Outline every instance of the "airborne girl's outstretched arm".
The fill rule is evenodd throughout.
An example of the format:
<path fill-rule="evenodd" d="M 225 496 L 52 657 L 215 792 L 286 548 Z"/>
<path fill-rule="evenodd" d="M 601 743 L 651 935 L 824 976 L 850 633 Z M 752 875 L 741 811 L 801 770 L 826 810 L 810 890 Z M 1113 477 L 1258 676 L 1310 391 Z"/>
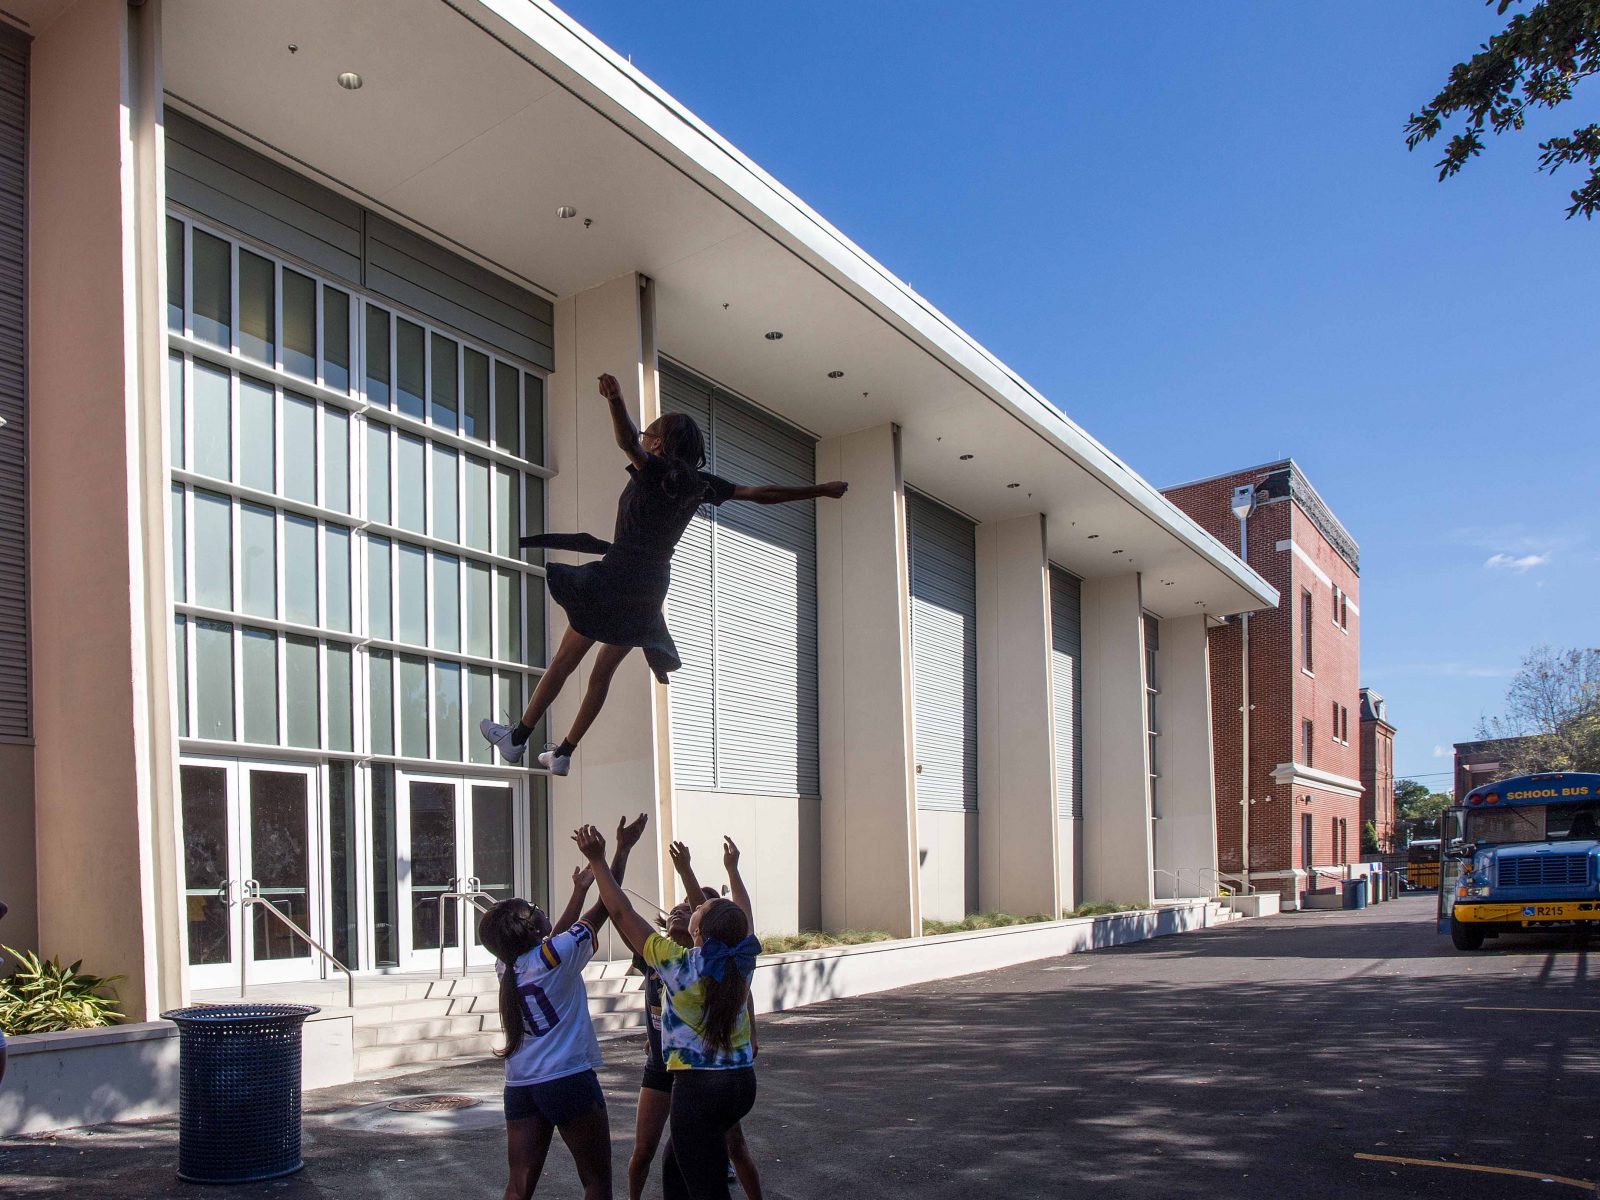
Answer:
<path fill-rule="evenodd" d="M 735 486 L 730 499 L 765 505 L 770 505 L 821 498 L 840 499 L 848 489 L 849 484 L 841 480 L 827 483 L 797 487 L 786 487 L 773 485 L 757 486 Z"/>
<path fill-rule="evenodd" d="M 601 396 L 607 401 L 612 419 L 614 434 L 617 444 L 635 467 L 642 469 L 649 458 L 641 443 L 639 432 L 628 411 L 617 379 L 608 373 L 599 376 L 599 388 Z"/>

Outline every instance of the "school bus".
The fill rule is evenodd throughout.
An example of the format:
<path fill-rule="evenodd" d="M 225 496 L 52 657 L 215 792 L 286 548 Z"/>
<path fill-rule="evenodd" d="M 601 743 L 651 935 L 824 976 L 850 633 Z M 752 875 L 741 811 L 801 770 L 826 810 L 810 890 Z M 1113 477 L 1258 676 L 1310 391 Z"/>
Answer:
<path fill-rule="evenodd" d="M 1440 838 L 1413 840 L 1407 847 L 1406 882 L 1409 889 L 1434 890 L 1439 887 Z"/>
<path fill-rule="evenodd" d="M 1539 929 L 1600 928 L 1600 774 L 1568 772 L 1525 775 L 1477 787 L 1443 815 L 1439 931 L 1449 933 L 1456 949 L 1470 952 L 1503 932 Z"/>

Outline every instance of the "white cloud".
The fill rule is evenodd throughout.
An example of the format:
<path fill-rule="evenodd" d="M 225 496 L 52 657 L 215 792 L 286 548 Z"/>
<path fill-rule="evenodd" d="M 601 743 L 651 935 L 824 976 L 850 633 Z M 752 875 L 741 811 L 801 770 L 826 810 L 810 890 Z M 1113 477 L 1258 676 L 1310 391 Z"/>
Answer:
<path fill-rule="evenodd" d="M 1520 556 L 1515 556 L 1504 553 L 1494 553 L 1482 565 L 1487 569 L 1496 569 L 1512 571 L 1518 573 L 1524 573 L 1533 568 L 1547 564 L 1552 556 L 1548 553 L 1532 553 Z"/>
<path fill-rule="evenodd" d="M 1453 750 L 1442 745 L 1434 745 L 1432 752 L 1432 756 L 1437 759 L 1449 758 L 1453 757 Z"/>

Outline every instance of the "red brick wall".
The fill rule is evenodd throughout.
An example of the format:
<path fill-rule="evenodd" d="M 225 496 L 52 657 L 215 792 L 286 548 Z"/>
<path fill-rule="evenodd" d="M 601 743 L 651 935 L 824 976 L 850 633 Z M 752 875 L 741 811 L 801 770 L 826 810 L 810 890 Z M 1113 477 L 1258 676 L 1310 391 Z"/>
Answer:
<path fill-rule="evenodd" d="M 1280 607 L 1251 614 L 1249 626 L 1252 718 L 1249 774 L 1251 873 L 1289 871 L 1302 865 L 1302 814 L 1311 813 L 1313 864 L 1329 869 L 1360 860 L 1361 799 L 1303 786 L 1294 788 L 1274 782 L 1271 772 L 1281 763 L 1302 762 L 1301 721 L 1313 721 L 1312 767 L 1359 780 L 1359 578 L 1293 501 L 1287 498 L 1261 502 L 1249 520 L 1247 562 L 1281 593 Z M 1241 869 L 1240 753 L 1241 749 L 1240 625 L 1231 623 L 1210 633 L 1219 862 L 1224 872 Z M 1232 550 L 1238 546 L 1238 524 L 1229 507 L 1234 486 L 1258 482 L 1270 472 L 1257 469 L 1169 491 L 1165 494 Z M 1313 675 L 1301 671 L 1302 590 L 1311 590 Z M 1349 745 L 1333 740 L 1333 703 L 1349 710 Z M 1332 622 L 1332 583 L 1349 596 L 1346 628 Z M 1345 821 L 1344 854 L 1334 837 L 1335 820 Z M 1316 571 L 1286 547 L 1292 540 L 1316 565 Z"/>
<path fill-rule="evenodd" d="M 1373 821 L 1380 843 L 1384 847 L 1392 846 L 1394 825 L 1394 787 L 1393 758 L 1394 730 L 1385 723 L 1369 720 L 1361 723 L 1361 777 L 1365 790 L 1361 800 L 1362 822 Z"/>

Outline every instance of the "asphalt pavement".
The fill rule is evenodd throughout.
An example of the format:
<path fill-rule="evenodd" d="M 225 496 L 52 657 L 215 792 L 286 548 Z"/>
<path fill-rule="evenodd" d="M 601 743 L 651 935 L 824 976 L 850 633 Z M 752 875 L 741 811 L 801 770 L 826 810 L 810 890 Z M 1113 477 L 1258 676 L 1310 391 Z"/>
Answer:
<path fill-rule="evenodd" d="M 1505 937 L 1478 954 L 1460 954 L 1433 930 L 1431 897 L 1414 896 L 1362 911 L 1292 914 L 822 1005 L 762 1019 L 758 1107 L 744 1125 L 770 1198 L 1171 1197 L 1235 1198 L 1448 1197 L 1457 1200 L 1599 1195 L 1600 994 L 1586 945 L 1575 938 Z M 445 1068 L 306 1095 L 306 1170 L 285 1180 L 224 1190 L 239 1197 L 435 1198 L 497 1197 L 505 1180 L 498 1063 Z M 175 1122 L 170 1118 L 0 1143 L 0 1193 L 9 1196 L 162 1197 L 218 1193 L 175 1181 Z M 642 1042 L 634 1036 L 605 1043 L 619 1197 L 624 1195 Z M 407 1117 L 385 1107 L 396 1097 L 462 1093 L 483 1101 L 454 1115 Z M 579 1195 L 569 1157 L 555 1145 L 539 1195 Z M 646 1195 L 660 1195 L 658 1170 Z"/>

